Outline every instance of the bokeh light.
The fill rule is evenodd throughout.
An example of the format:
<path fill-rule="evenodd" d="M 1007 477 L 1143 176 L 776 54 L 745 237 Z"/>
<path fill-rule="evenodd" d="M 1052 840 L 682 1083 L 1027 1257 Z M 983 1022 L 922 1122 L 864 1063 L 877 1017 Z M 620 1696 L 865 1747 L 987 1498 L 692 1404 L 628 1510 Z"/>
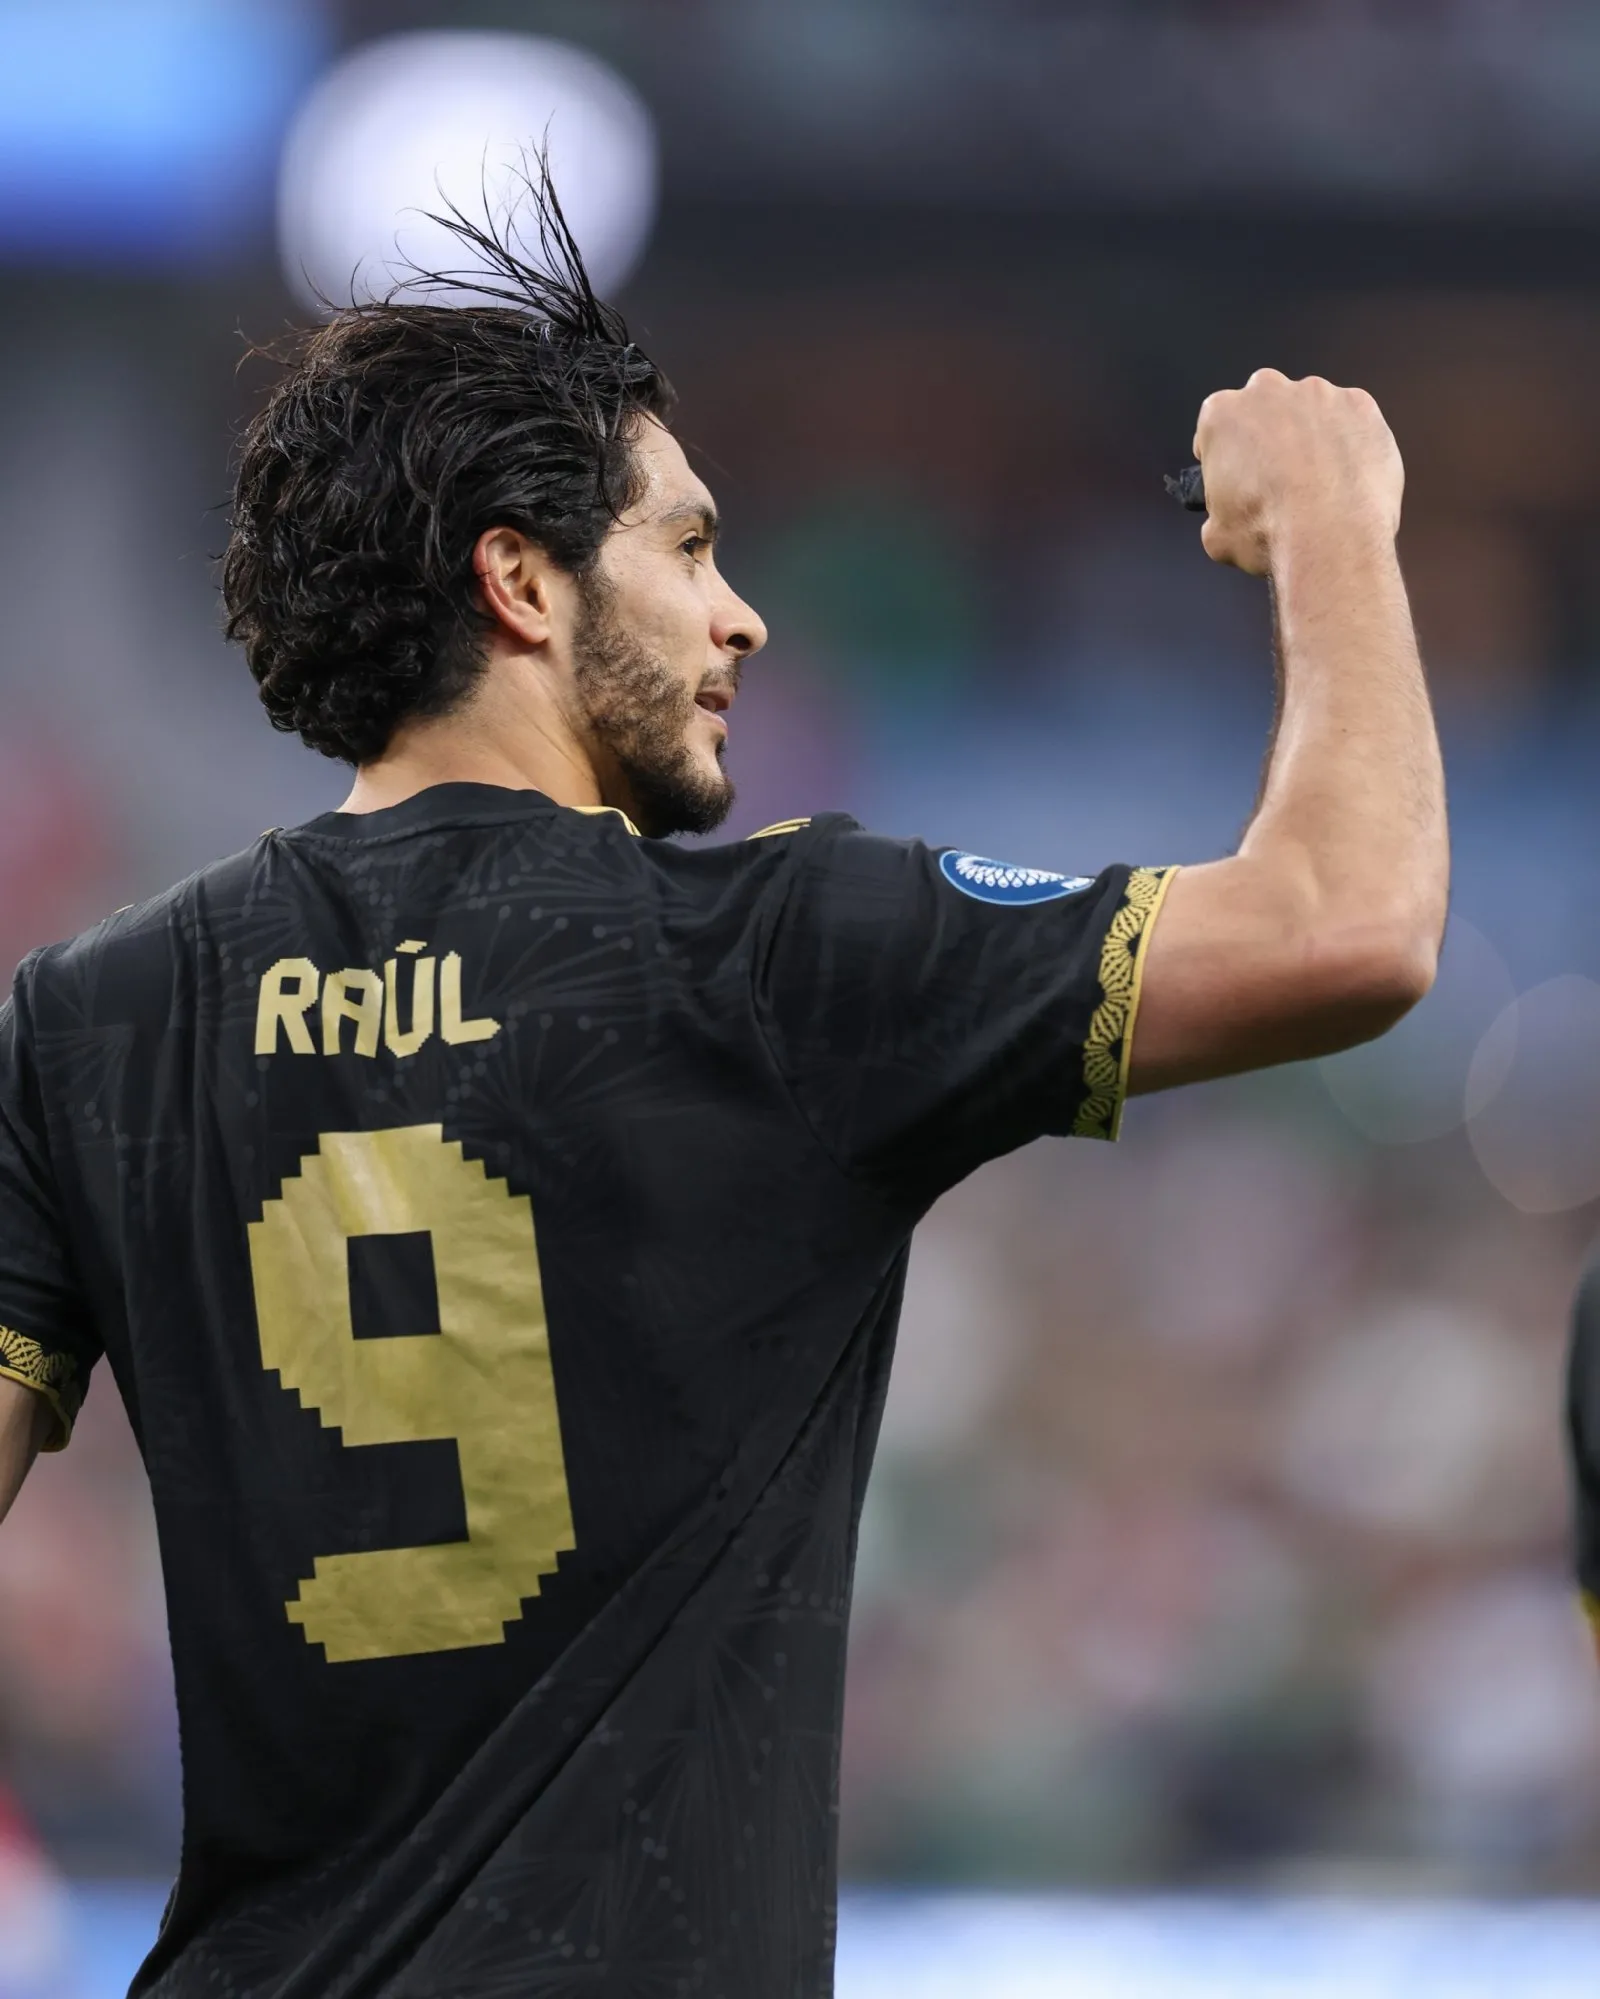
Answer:
<path fill-rule="evenodd" d="M 399 286 L 409 297 L 426 293 L 426 286 L 406 283 L 410 270 L 470 270 L 462 245 L 431 218 L 449 202 L 474 221 L 498 221 L 514 209 L 532 151 L 546 144 L 556 188 L 598 291 L 611 291 L 624 281 L 646 241 L 656 202 L 657 165 L 654 126 L 644 102 L 612 68 L 584 50 L 543 38 L 483 32 L 431 32 L 393 36 L 359 49 L 326 75 L 301 109 L 284 149 L 279 202 L 280 243 L 288 279 L 309 303 L 386 295 Z"/>

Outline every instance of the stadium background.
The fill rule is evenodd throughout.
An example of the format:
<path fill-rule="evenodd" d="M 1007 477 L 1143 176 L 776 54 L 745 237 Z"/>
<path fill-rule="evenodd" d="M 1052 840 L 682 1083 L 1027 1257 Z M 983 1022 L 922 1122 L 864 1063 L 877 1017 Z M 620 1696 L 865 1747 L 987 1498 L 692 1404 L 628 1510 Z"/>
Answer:
<path fill-rule="evenodd" d="M 843 1994 L 1587 1991 L 1600 1932 L 1600 1689 L 1566 1576 L 1558 1413 L 1565 1313 L 1600 1198 L 1600 922 L 1600 16 L 1577 0 L 490 0 L 444 5 L 276 0 L 0 0 L 0 956 L 16 956 L 340 796 L 340 771 L 269 732 L 215 608 L 229 438 L 260 379 L 238 357 L 298 312 L 273 237 L 281 138 L 319 73 L 382 34 L 448 25 L 561 37 L 614 65 L 649 107 L 660 148 L 659 211 L 621 300 L 682 391 L 682 423 L 728 515 L 726 566 L 774 630 L 732 721 L 739 831 L 815 808 L 846 808 L 875 828 L 1066 870 L 1205 858 L 1228 847 L 1248 811 L 1271 705 L 1263 592 L 1208 565 L 1159 478 L 1184 461 L 1199 398 L 1266 363 L 1370 386 L 1389 413 L 1410 465 L 1404 552 L 1446 738 L 1457 850 L 1455 913 L 1437 992 L 1377 1051 L 1134 1107 L 1119 1149 L 1042 1145 L 985 1170 L 924 1227 L 861 1553 L 845 1742 Z M 0 1992 L 97 1999 L 151 1924 L 176 1845 L 177 1759 L 153 1539 L 137 1461 L 108 1380 L 97 1381 L 71 1451 L 40 1465 L 0 1538 Z"/>

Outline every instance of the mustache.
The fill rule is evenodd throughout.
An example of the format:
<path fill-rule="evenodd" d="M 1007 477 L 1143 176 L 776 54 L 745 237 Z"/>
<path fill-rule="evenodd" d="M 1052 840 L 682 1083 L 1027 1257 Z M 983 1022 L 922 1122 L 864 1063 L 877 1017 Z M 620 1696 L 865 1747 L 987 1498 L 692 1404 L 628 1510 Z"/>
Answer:
<path fill-rule="evenodd" d="M 711 692 L 725 692 L 731 700 L 737 696 L 742 684 L 744 661 L 736 660 L 724 670 L 710 672 L 703 676 L 695 695 Z"/>

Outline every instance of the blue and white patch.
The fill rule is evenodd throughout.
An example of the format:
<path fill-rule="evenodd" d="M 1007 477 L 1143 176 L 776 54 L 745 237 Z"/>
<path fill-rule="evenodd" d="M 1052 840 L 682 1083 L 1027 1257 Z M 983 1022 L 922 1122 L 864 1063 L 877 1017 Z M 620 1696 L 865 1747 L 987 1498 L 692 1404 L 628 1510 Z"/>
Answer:
<path fill-rule="evenodd" d="M 1031 905 L 1056 899 L 1092 887 L 1092 877 L 1068 877 L 1056 872 L 1006 863 L 964 852 L 946 851 L 940 855 L 940 868 L 946 879 L 955 887 L 978 901 L 1003 905 Z"/>

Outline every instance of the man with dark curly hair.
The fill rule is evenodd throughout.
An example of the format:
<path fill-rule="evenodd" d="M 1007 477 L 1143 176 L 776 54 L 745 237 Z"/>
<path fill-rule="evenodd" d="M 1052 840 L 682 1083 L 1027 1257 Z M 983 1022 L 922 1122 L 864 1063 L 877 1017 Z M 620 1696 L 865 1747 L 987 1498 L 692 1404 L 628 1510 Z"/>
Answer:
<path fill-rule="evenodd" d="M 355 768 L 346 803 L 24 962 L 0 1019 L 0 1512 L 41 1448 L 60 1448 L 102 1353 L 137 1429 L 156 1500 L 181 1718 L 186 1822 L 180 1878 L 135 1992 L 172 1999 L 487 1999 L 535 1994 L 810 1999 L 832 1990 L 837 1752 L 853 1550 L 914 1224 L 939 1194 L 983 1161 L 1045 1133 L 1114 1138 L 1125 1095 L 1336 1049 L 1384 1030 L 1428 988 L 1444 916 L 1447 858 L 1439 758 L 1395 550 L 1401 464 L 1378 409 L 1362 393 L 1266 373 L 1207 402 L 1199 420 L 1211 557 L 1272 578 L 1282 671 L 1279 721 L 1256 815 L 1234 856 L 1181 872 L 1113 865 L 1093 879 L 870 835 L 840 815 L 788 822 L 741 844 L 678 845 L 726 815 L 728 713 L 765 628 L 719 573 L 714 502 L 668 427 L 668 386 L 591 289 L 547 190 L 536 258 L 458 225 L 499 272 L 499 298 L 355 306 L 304 340 L 244 441 L 223 592 L 272 722 Z"/>

